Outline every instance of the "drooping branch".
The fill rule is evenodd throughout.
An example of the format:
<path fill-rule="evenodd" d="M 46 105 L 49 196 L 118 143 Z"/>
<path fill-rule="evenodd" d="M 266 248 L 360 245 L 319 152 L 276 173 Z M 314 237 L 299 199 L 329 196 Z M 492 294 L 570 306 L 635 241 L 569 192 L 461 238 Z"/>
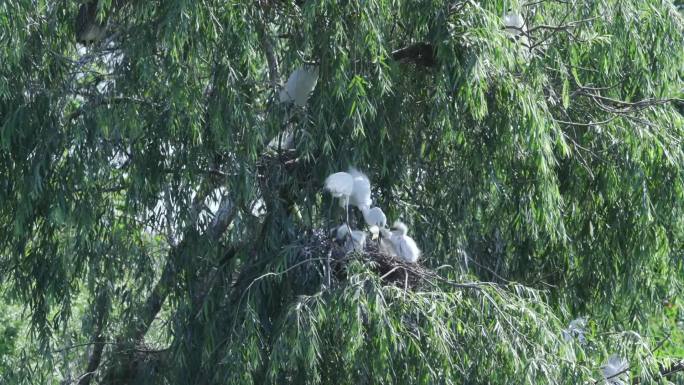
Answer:
<path fill-rule="evenodd" d="M 664 368 L 661 369 L 661 376 L 664 377 L 668 377 L 675 374 L 680 372 L 684 372 L 684 359 L 668 367 Z"/>

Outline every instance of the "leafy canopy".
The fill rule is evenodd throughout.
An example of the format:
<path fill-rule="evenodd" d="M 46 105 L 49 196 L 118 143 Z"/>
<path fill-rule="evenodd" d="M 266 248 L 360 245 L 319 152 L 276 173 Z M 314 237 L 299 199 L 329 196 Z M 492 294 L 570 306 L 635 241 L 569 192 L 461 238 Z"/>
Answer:
<path fill-rule="evenodd" d="M 613 352 L 629 359 L 631 378 L 642 383 L 659 380 L 677 357 L 655 357 L 662 306 L 672 304 L 684 278 L 684 128 L 682 90 L 684 32 L 681 14 L 669 0 L 531 1 L 366 0 L 362 1 L 83 1 L 97 7 L 96 22 L 106 26 L 105 38 L 86 47 L 75 44 L 80 3 L 12 0 L 0 3 L 0 272 L 7 298 L 26 305 L 32 331 L 27 344 L 0 343 L 0 350 L 23 350 L 26 357 L 9 366 L 0 355 L 0 380 L 9 383 L 296 383 L 536 383 L 571 384 L 602 379 L 598 367 Z M 374 200 L 392 220 L 402 218 L 425 254 L 421 263 L 445 277 L 411 290 L 384 281 L 363 258 L 349 263 L 345 275 L 326 285 L 324 233 L 344 217 L 334 201 L 320 190 L 326 175 L 353 165 L 370 175 Z M 319 67 L 319 82 L 304 109 L 278 103 L 278 90 L 292 71 L 312 63 Z M 568 321 L 585 314 L 590 319 L 586 345 L 561 338 Z M 295 151 L 275 153 L 266 147 L 273 137 L 287 131 L 294 133 Z M 517 39 L 504 31 L 503 16 L 510 8 L 526 21 Z M 3 334 L 20 330 L 3 326 Z"/>

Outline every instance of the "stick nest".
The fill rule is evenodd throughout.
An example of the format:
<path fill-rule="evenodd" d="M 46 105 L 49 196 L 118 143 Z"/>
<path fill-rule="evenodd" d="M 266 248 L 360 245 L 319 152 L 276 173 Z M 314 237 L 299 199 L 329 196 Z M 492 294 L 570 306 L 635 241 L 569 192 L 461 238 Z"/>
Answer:
<path fill-rule="evenodd" d="M 339 281 L 345 281 L 347 277 L 347 265 L 354 260 L 359 260 L 368 264 L 373 271 L 377 273 L 384 283 L 395 285 L 402 288 L 417 289 L 425 285 L 428 279 L 436 276 L 435 272 L 417 263 L 408 263 L 396 257 L 385 254 L 380 251 L 378 240 L 367 239 L 363 251 L 346 251 L 343 242 L 339 242 L 323 231 L 316 230 L 307 240 L 307 244 L 304 248 L 307 257 L 318 255 L 325 265 L 325 259 L 329 258 L 332 276 Z"/>

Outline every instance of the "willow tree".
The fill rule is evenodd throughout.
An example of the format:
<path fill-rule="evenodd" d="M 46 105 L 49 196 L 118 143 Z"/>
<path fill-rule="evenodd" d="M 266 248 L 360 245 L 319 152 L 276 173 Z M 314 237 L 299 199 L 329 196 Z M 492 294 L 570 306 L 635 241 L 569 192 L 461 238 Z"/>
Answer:
<path fill-rule="evenodd" d="M 681 381 L 682 357 L 665 357 L 656 350 L 667 341 L 652 332 L 665 306 L 675 305 L 684 280 L 684 134 L 682 96 L 684 25 L 675 5 L 668 0 L 530 1 L 367 0 L 363 1 L 108 1 L 55 2 L 11 0 L 0 3 L 0 273 L 6 297 L 25 306 L 31 324 L 29 342 L 0 375 L 2 383 L 157 384 L 331 383 L 556 384 Z M 402 218 L 423 251 L 420 282 L 413 285 L 389 280 L 365 254 L 352 254 L 330 279 L 328 230 L 346 217 L 322 187 L 327 174 L 356 166 L 370 176 L 374 200 L 392 220 Z M 279 92 L 291 71 L 308 66 L 318 67 L 318 84 L 304 107 L 280 102 Z M 599 369 L 612 353 L 627 360 L 625 372 L 605 380 Z M 293 146 L 277 151 L 267 143 L 288 134 Z M 503 15 L 510 9 L 524 24 L 505 29 Z M 584 316 L 589 324 L 581 330 L 566 329 L 569 321 Z"/>

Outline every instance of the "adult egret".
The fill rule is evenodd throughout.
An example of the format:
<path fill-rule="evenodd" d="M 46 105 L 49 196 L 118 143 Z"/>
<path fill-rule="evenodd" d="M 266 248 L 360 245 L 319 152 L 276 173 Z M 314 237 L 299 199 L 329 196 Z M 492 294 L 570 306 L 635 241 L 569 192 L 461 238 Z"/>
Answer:
<path fill-rule="evenodd" d="M 314 89 L 317 83 L 319 71 L 317 66 L 305 66 L 294 71 L 289 77 L 284 87 L 279 94 L 280 103 L 294 102 L 297 106 L 305 106 L 310 94 Z"/>
<path fill-rule="evenodd" d="M 353 230 L 349 234 L 349 226 L 346 224 L 342 224 L 337 228 L 336 233 L 336 240 L 340 242 L 344 241 L 344 247 L 347 252 L 355 251 L 359 252 L 363 252 L 365 246 L 367 234 L 363 231 Z M 346 235 L 350 235 L 349 237 Z"/>
<path fill-rule="evenodd" d="M 503 16 L 505 31 L 510 37 L 527 49 L 522 51 L 524 59 L 529 59 L 531 54 L 531 48 L 528 36 L 528 26 L 521 14 L 509 11 L 510 12 Z"/>
<path fill-rule="evenodd" d="M 366 206 L 359 207 L 362 212 L 364 219 L 366 223 L 369 227 L 376 226 L 380 228 L 386 227 L 387 220 L 385 215 L 383 211 L 378 207 L 370 208 L 370 209 Z"/>
<path fill-rule="evenodd" d="M 503 20 L 505 28 L 506 33 L 510 35 L 515 37 L 527 32 L 527 28 L 523 19 L 522 15 L 513 12 L 509 12 L 503 16 Z"/>
<path fill-rule="evenodd" d="M 368 207 L 372 204 L 371 193 L 371 186 L 368 177 L 363 173 L 352 167 L 347 172 L 352 176 L 354 181 L 352 195 L 351 193 L 349 204 L 353 205 L 359 208 L 363 211 L 363 207 Z"/>
<path fill-rule="evenodd" d="M 616 355 L 611 355 L 609 358 L 607 363 L 602 366 L 602 373 L 607 384 L 614 385 L 625 385 L 627 382 L 627 372 L 629 368 L 628 361 Z"/>
<path fill-rule="evenodd" d="M 324 188 L 330 192 L 335 198 L 339 198 L 341 200 L 340 205 L 343 207 L 347 207 L 354 188 L 354 178 L 349 173 L 343 172 L 338 172 L 328 176 L 325 181 Z"/>

